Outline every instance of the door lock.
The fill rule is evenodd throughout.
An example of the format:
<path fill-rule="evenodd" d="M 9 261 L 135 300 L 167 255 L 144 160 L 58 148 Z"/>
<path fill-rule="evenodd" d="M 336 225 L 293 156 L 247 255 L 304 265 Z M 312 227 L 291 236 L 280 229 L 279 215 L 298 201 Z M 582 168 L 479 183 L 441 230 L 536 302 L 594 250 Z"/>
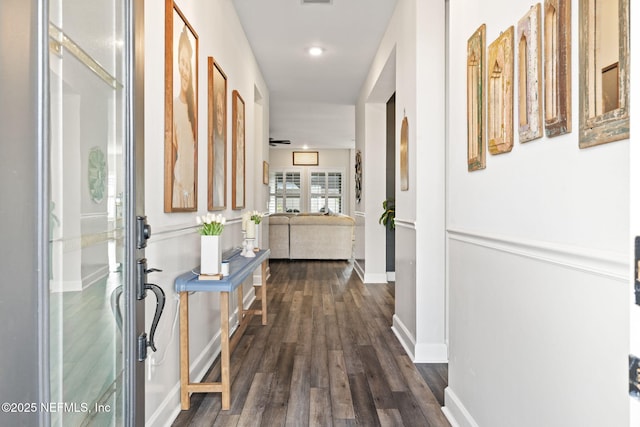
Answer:
<path fill-rule="evenodd" d="M 147 240 L 151 237 L 151 226 L 147 222 L 147 216 L 136 216 L 137 224 L 137 248 L 141 249 L 145 248 L 147 244 Z"/>

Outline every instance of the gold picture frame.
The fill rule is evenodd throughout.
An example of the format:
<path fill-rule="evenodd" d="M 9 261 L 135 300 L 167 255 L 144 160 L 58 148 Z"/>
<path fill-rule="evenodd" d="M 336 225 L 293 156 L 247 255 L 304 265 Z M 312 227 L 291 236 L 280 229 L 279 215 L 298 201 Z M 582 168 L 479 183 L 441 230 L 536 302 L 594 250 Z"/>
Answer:
<path fill-rule="evenodd" d="M 401 191 L 407 191 L 409 188 L 409 158 L 408 160 L 409 129 L 408 118 L 404 117 L 401 125 L 400 148 L 400 187 Z"/>
<path fill-rule="evenodd" d="M 269 166 L 268 162 L 264 161 L 263 162 L 263 184 L 265 185 L 269 185 Z"/>
<path fill-rule="evenodd" d="M 293 151 L 293 157 L 292 161 L 295 166 L 319 166 L 319 155 L 318 151 Z"/>
<path fill-rule="evenodd" d="M 513 47 L 514 27 L 512 25 L 488 46 L 488 79 L 487 83 L 488 95 L 487 119 L 488 147 L 490 153 L 495 155 L 510 152 L 513 146 Z"/>
<path fill-rule="evenodd" d="M 485 78 L 485 66 L 486 24 L 482 24 L 473 34 L 468 40 L 467 45 L 467 159 L 468 172 L 484 169 L 486 167 L 485 136 L 485 104 L 484 100 Z"/>
<path fill-rule="evenodd" d="M 544 13 L 544 57 L 545 133 L 548 138 L 570 133 L 572 129 L 571 82 L 571 0 L 545 0 Z"/>
<path fill-rule="evenodd" d="M 212 57 L 208 57 L 208 157 L 208 211 L 224 210 L 226 208 L 227 166 L 226 158 L 227 152 L 227 78 L 220 66 Z"/>
<path fill-rule="evenodd" d="M 164 168 L 164 212 L 197 211 L 197 173 L 198 157 L 197 153 L 198 141 L 197 133 L 198 107 L 198 36 L 184 15 L 172 0 L 165 0 L 165 115 Z M 180 60 L 190 68 L 180 73 Z M 180 79 L 190 80 L 183 84 Z"/>
<path fill-rule="evenodd" d="M 244 101 L 237 90 L 232 91 L 232 209 L 236 210 L 245 208 L 245 106 Z"/>

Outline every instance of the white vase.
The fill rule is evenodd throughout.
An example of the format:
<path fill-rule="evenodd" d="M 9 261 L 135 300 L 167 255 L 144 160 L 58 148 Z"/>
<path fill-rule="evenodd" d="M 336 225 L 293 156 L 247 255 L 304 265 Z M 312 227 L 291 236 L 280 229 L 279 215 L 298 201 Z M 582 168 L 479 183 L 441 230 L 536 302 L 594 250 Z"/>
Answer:
<path fill-rule="evenodd" d="M 262 249 L 262 242 L 263 238 L 262 233 L 262 221 L 260 224 L 256 224 L 255 239 L 254 247 L 260 249 Z"/>
<path fill-rule="evenodd" d="M 254 239 L 256 235 L 256 225 L 253 220 L 248 220 L 246 226 L 246 238 L 249 239 Z"/>
<path fill-rule="evenodd" d="M 220 273 L 221 266 L 221 243 L 220 236 L 203 235 L 201 238 L 201 260 L 200 273 L 202 274 L 211 275 Z"/>

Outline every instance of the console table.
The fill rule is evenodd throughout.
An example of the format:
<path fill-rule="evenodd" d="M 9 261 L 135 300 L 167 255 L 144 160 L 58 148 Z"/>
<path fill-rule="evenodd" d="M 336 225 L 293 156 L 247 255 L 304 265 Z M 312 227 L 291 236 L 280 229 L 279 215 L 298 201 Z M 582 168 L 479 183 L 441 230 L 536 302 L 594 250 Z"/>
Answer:
<path fill-rule="evenodd" d="M 244 333 L 253 315 L 262 315 L 262 325 L 267 325 L 267 304 L 266 271 L 270 250 L 266 249 L 255 252 L 255 258 L 245 258 L 238 253 L 229 258 L 230 268 L 230 274 L 219 280 L 200 280 L 197 272 L 189 271 L 175 278 L 175 290 L 180 296 L 180 360 L 181 408 L 186 411 L 190 406 L 190 392 L 204 393 L 209 392 L 218 392 L 222 394 L 222 409 L 227 411 L 230 407 L 230 355 Z M 190 292 L 220 292 L 221 338 L 221 381 L 208 383 L 191 383 L 189 379 L 190 366 L 189 357 L 189 331 L 188 298 Z M 261 305 L 261 309 L 244 310 L 242 283 L 260 265 L 262 266 Z M 239 325 L 231 339 L 229 331 L 229 293 L 238 290 L 238 317 Z"/>

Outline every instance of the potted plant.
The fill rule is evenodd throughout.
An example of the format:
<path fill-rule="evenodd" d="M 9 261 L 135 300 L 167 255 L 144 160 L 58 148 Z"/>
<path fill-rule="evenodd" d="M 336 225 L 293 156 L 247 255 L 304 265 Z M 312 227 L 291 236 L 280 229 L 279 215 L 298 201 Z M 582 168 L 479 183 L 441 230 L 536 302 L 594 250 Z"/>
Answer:
<path fill-rule="evenodd" d="M 383 213 L 379 219 L 379 223 L 382 224 L 391 230 L 395 229 L 395 199 L 387 199 L 382 203 L 383 209 Z"/>
<path fill-rule="evenodd" d="M 201 260 L 200 273 L 204 275 L 214 275 L 220 273 L 221 265 L 221 243 L 220 236 L 224 228 L 226 220 L 222 215 L 214 215 L 210 213 L 206 215 L 196 217 L 197 224 L 200 225 L 199 230 L 201 237 Z"/>

